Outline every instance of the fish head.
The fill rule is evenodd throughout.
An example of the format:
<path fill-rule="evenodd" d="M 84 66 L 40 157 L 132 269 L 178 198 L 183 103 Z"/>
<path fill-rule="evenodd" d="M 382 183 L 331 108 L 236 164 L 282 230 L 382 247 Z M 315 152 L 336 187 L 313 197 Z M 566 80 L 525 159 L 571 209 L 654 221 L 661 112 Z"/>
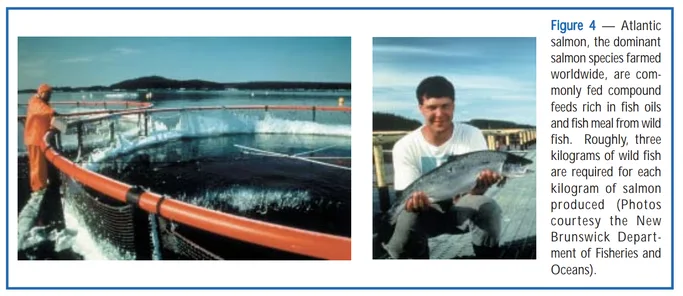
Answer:
<path fill-rule="evenodd" d="M 511 153 L 507 153 L 507 155 L 502 167 L 502 175 L 506 177 L 520 177 L 526 174 L 529 166 L 534 162 L 521 156 Z"/>

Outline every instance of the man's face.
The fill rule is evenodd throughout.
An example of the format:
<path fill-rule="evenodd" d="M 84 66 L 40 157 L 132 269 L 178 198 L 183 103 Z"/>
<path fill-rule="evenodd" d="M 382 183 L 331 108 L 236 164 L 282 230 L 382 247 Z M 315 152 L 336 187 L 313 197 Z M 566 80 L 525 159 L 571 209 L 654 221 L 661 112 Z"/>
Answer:
<path fill-rule="evenodd" d="M 454 101 L 447 97 L 439 97 L 437 98 L 424 98 L 422 105 L 419 108 L 425 119 L 425 124 L 431 129 L 436 132 L 441 132 L 446 130 L 451 126 L 453 117 L 454 107 Z"/>

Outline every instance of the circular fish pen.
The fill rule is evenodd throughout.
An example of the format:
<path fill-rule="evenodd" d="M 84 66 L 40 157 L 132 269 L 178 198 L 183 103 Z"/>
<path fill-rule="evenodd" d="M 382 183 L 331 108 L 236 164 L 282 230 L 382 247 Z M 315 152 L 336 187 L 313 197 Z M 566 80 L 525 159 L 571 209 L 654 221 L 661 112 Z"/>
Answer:
<path fill-rule="evenodd" d="M 152 109 L 148 106 L 129 110 L 87 112 L 69 115 L 68 130 L 59 133 L 49 132 L 45 138 L 44 148 L 48 160 L 62 172 L 65 199 L 78 215 L 77 219 L 97 241 L 116 249 L 122 259 L 317 259 L 350 260 L 351 196 L 350 165 L 351 147 L 350 108 L 340 107 L 253 105 L 249 106 L 212 106 Z"/>

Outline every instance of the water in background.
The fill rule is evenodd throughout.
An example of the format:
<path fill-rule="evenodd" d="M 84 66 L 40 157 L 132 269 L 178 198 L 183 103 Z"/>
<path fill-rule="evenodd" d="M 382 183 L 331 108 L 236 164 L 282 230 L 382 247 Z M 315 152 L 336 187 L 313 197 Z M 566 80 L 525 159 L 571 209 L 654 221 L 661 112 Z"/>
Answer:
<path fill-rule="evenodd" d="M 222 111 L 161 113 L 152 116 L 150 136 L 141 141 L 130 137 L 140 133 L 140 127 L 134 124 L 135 118 L 120 118 L 116 123 L 120 132 L 114 144 L 109 143 L 108 133 L 95 134 L 101 143 L 88 155 L 83 155 L 91 169 L 133 181 L 141 177 L 129 174 L 133 166 L 120 165 L 115 168 L 100 165 L 116 159 L 119 164 L 133 162 L 138 164 L 142 154 L 150 157 L 152 169 L 157 176 L 148 183 L 154 191 L 174 195 L 190 203 L 232 213 L 239 213 L 253 218 L 340 235 L 350 236 L 350 171 L 317 165 L 296 160 L 265 156 L 240 157 L 235 144 L 288 154 L 298 153 L 323 148 L 326 156 L 350 156 L 350 112 L 320 112 L 313 123 L 310 111 L 271 111 L 267 114 L 256 112 Z M 344 98 L 344 106 L 351 107 L 350 92 L 318 92 L 187 91 L 155 93 L 153 100 L 155 108 L 180 108 L 193 106 L 242 105 L 286 105 L 337 106 L 339 96 Z M 90 235 L 67 200 L 66 215 L 68 226 L 80 230 L 73 249 L 90 259 L 130 259 Z M 53 93 L 52 102 L 67 101 L 99 101 L 127 99 L 128 96 L 113 96 L 108 93 Z M 172 183 L 171 178 L 181 176 L 199 183 L 208 170 L 215 186 L 180 186 L 181 182 Z M 62 114 L 103 109 L 56 105 L 55 109 Z M 75 137 L 64 135 L 63 145 L 66 150 L 75 147 Z M 19 153 L 25 150 L 23 142 L 23 125 L 19 123 L 18 140 Z M 271 180 L 267 187 L 255 187 L 258 178 Z M 18 94 L 20 103 L 26 103 L 32 94 Z M 297 211 L 308 212 L 309 216 L 293 219 Z M 19 106 L 18 114 L 25 114 L 27 108 Z M 240 171 L 246 174 L 226 174 Z M 255 178 L 242 178 L 249 175 Z"/>

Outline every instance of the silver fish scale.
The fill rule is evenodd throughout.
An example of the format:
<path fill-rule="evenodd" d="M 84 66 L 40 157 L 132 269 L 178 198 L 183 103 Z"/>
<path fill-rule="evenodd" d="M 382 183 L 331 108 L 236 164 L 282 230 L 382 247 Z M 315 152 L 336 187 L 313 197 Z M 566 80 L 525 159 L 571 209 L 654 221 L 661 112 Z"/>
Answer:
<path fill-rule="evenodd" d="M 499 174 L 503 164 L 507 158 L 507 154 L 493 151 L 479 151 L 481 152 L 472 153 L 459 156 L 454 160 L 446 163 L 434 169 L 427 173 L 407 187 L 404 191 L 406 193 L 411 193 L 420 188 L 427 187 L 423 184 L 428 184 L 432 183 L 437 184 L 441 183 L 445 179 L 450 179 L 452 174 L 467 172 L 478 168 L 478 172 L 485 168 L 492 169 L 499 172 Z M 406 196 L 410 194 L 403 194 Z M 419 191 L 424 191 L 420 189 Z"/>

